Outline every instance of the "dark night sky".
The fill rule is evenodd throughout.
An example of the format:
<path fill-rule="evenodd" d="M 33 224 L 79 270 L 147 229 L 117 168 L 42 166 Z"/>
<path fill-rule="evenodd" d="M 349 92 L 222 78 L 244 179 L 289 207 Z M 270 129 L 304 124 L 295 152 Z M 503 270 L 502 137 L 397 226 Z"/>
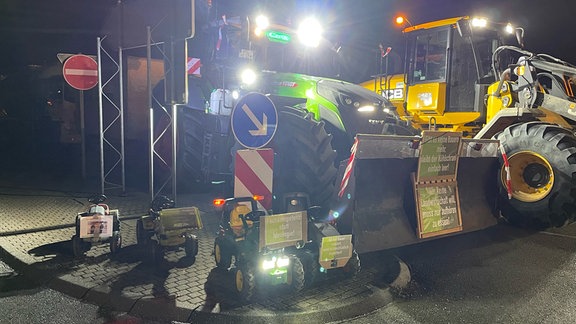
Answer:
<path fill-rule="evenodd" d="M 360 55 L 366 55 L 366 51 L 373 51 L 379 42 L 389 46 L 397 44 L 400 37 L 399 30 L 392 24 L 392 18 L 399 12 L 405 13 L 414 24 L 431 20 L 466 15 L 480 14 L 497 21 L 508 21 L 524 27 L 526 34 L 526 46 L 536 52 L 545 52 L 562 58 L 568 61 L 576 61 L 573 52 L 576 46 L 572 40 L 566 39 L 571 33 L 565 29 L 573 20 L 576 4 L 573 0 L 549 0 L 545 2 L 530 0 L 509 0 L 505 1 L 481 0 L 333 0 L 304 1 L 296 1 L 297 5 L 308 5 L 313 2 L 321 3 L 331 9 L 323 17 L 329 22 L 334 36 L 349 44 Z M 0 73 L 5 73 L 19 65 L 30 64 L 50 64 L 56 60 L 56 53 L 63 52 L 77 53 L 81 52 L 94 54 L 96 50 L 96 37 L 102 36 L 101 28 L 111 11 L 117 4 L 117 0 L 0 0 Z M 257 1 L 227 0 L 235 5 Z M 124 0 L 125 3 L 138 0 Z M 172 0 L 157 0 L 164 2 Z"/>

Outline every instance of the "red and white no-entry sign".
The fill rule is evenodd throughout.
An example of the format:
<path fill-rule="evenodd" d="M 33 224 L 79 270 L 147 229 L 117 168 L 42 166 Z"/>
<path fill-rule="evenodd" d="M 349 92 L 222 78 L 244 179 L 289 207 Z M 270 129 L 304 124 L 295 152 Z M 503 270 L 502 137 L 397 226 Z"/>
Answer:
<path fill-rule="evenodd" d="M 92 58 L 86 55 L 79 54 L 72 56 L 65 61 L 63 65 L 63 76 L 67 83 L 72 87 L 79 90 L 88 90 L 94 87 L 98 82 L 98 66 L 96 61 Z"/>

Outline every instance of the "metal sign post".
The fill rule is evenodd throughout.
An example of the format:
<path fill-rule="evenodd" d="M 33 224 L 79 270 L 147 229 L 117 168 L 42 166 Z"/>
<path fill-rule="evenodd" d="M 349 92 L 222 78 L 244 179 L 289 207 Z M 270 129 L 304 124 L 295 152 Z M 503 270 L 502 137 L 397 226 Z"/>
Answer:
<path fill-rule="evenodd" d="M 80 91 L 79 100 L 81 139 L 81 166 L 82 178 L 86 180 L 86 156 L 85 119 L 84 90 L 90 90 L 98 84 L 98 63 L 90 56 L 80 54 L 67 57 L 63 63 L 63 77 L 70 86 Z M 59 58 L 63 55 L 59 54 Z"/>

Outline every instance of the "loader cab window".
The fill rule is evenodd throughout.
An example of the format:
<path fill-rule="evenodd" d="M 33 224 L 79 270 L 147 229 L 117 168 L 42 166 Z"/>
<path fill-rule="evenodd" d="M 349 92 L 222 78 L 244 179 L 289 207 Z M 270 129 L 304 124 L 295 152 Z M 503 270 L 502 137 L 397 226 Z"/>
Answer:
<path fill-rule="evenodd" d="M 446 54 L 447 52 L 448 36 L 449 29 L 443 29 L 434 32 L 417 35 L 415 44 L 413 60 L 414 60 L 414 70 L 413 70 L 411 83 L 427 82 L 434 81 L 442 81 L 446 80 L 447 65 Z"/>
<path fill-rule="evenodd" d="M 474 111 L 483 112 L 483 94 L 486 92 L 488 85 L 496 80 L 491 69 L 492 53 L 497 46 L 497 40 L 493 31 L 487 30 L 479 30 L 470 35 L 462 36 L 454 29 L 451 45 L 450 69 L 448 81 L 448 103 L 446 111 L 457 112 L 470 112 Z"/>

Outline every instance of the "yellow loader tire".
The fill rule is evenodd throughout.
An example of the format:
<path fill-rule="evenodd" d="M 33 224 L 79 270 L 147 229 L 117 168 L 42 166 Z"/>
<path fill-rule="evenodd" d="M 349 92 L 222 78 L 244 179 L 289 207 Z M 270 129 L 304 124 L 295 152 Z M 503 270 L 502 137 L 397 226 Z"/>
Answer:
<path fill-rule="evenodd" d="M 536 121 L 511 125 L 495 136 L 503 146 L 510 164 L 510 173 L 512 192 L 512 199 L 508 199 L 508 194 L 506 184 L 506 173 L 503 162 L 500 170 L 501 208 L 502 216 L 515 225 L 537 228 L 544 228 L 552 226 L 560 227 L 574 220 L 576 215 L 576 138 L 571 131 L 556 125 Z"/>

